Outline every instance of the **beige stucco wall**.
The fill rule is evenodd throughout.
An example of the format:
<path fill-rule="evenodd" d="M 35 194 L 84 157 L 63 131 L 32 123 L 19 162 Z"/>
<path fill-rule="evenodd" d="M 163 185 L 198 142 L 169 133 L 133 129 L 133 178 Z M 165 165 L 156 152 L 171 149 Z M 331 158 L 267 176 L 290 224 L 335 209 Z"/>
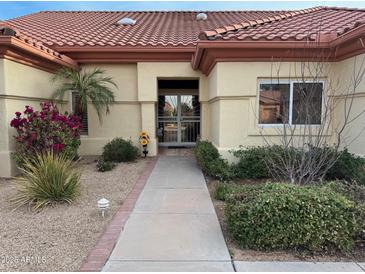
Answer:
<path fill-rule="evenodd" d="M 149 155 L 153 156 L 157 154 L 158 146 L 156 136 L 156 111 L 158 92 L 157 81 L 162 78 L 169 79 L 200 79 L 200 96 L 206 96 L 207 88 L 206 77 L 199 72 L 192 70 L 190 62 L 173 62 L 169 63 L 153 62 L 143 62 L 135 64 L 109 64 L 85 65 L 84 68 L 89 70 L 99 67 L 106 71 L 106 75 L 111 76 L 116 83 L 118 87 L 115 91 L 116 101 L 112 106 L 110 110 L 110 114 L 105 117 L 101 125 L 92 106 L 89 106 L 88 116 L 89 122 L 89 135 L 82 137 L 82 143 L 79 151 L 81 155 L 100 154 L 105 143 L 115 137 L 121 137 L 130 139 L 138 146 L 140 146 L 138 142 L 139 133 L 142 129 L 150 134 Z M 207 120 L 207 114 L 203 111 L 202 118 Z M 206 134 L 204 129 L 202 129 L 202 134 Z"/>
<path fill-rule="evenodd" d="M 138 63 L 137 67 L 138 73 L 138 98 L 141 103 L 142 108 L 147 115 L 141 115 L 143 129 L 150 133 L 151 139 L 151 147 L 153 147 L 157 150 L 158 148 L 156 136 L 156 108 L 158 92 L 158 86 L 157 88 L 158 79 L 199 79 L 199 95 L 201 101 L 206 101 L 208 89 L 207 77 L 203 75 L 200 71 L 194 71 L 191 67 L 191 62 L 171 62 L 167 63 L 157 62 L 144 62 L 142 63 Z M 206 122 L 209 118 L 206 116 L 209 115 L 208 109 L 203 107 L 201 120 Z M 208 124 L 202 124 L 201 131 L 201 136 L 208 136 Z"/>
<path fill-rule="evenodd" d="M 102 122 L 99 121 L 97 114 L 90 103 L 88 107 L 88 136 L 81 136 L 81 145 L 79 151 L 80 155 L 100 155 L 102 152 L 102 147 L 111 140 L 116 137 L 121 137 L 125 139 L 131 139 L 135 145 L 139 146 L 138 141 L 138 134 L 141 129 L 141 114 L 140 105 L 138 101 L 137 76 L 137 64 L 99 64 L 97 65 L 85 65 L 83 68 L 87 70 L 92 70 L 96 68 L 100 68 L 105 71 L 105 75 L 112 77 L 118 88 L 113 88 L 115 98 L 115 102 L 110 108 L 110 113 L 103 116 Z"/>
<path fill-rule="evenodd" d="M 30 105 L 37 109 L 39 108 L 39 103 L 43 100 L 49 98 L 52 92 L 52 84 L 50 80 L 52 75 L 53 74 L 5 59 L 0 59 L 0 164 L 0 177 L 9 177 L 16 174 L 17 170 L 14 162 L 12 159 L 11 154 L 14 150 L 14 143 L 13 138 L 16 134 L 15 130 L 9 126 L 11 119 L 15 117 L 14 112 L 24 110 L 25 105 Z"/>
<path fill-rule="evenodd" d="M 135 64 L 109 64 L 85 65 L 84 69 L 93 69 L 99 67 L 105 70 L 107 75 L 113 77 L 118 87 L 115 91 L 116 102 L 110 107 L 110 114 L 104 117 L 101 124 L 94 110 L 90 104 L 88 109 L 89 129 L 89 136 L 82 136 L 82 143 L 79 151 L 80 155 L 91 155 L 100 154 L 105 143 L 116 137 L 130 139 L 138 146 L 138 135 L 141 130 L 147 131 L 151 135 L 150 156 L 156 155 L 158 148 L 156 137 L 156 109 L 158 90 L 157 79 L 199 79 L 199 92 L 201 103 L 201 138 L 211 140 L 226 158 L 233 160 L 232 155 L 228 151 L 242 145 L 246 146 L 263 144 L 263 139 L 257 124 L 258 118 L 258 84 L 260 79 L 269 79 L 273 77 L 288 78 L 294 79 L 302 75 L 299 63 L 285 62 L 280 63 L 260 62 L 231 62 L 217 63 L 208 77 L 192 69 L 190 62 L 172 62 L 168 63 L 154 62 L 144 62 Z M 10 159 L 10 153 L 14 150 L 12 136 L 16 133 L 9 127 L 9 123 L 15 112 L 23 109 L 26 104 L 37 107 L 40 101 L 49 98 L 55 87 L 50 80 L 52 74 L 27 66 L 7 60 L 0 59 L 0 176 L 9 176 L 15 172 L 15 165 Z M 353 59 L 349 59 L 338 63 L 325 64 L 321 78 L 326 82 L 337 83 L 340 87 L 346 84 L 345 79 L 350 79 Z M 365 78 L 356 91 L 357 95 L 354 104 L 355 113 L 361 111 L 365 105 Z M 359 154 L 365 154 L 365 139 L 363 134 L 355 141 L 347 145 L 352 152 Z M 365 124 L 365 118 L 363 117 L 354 123 L 347 133 L 351 138 L 360 134 Z M 262 131 L 273 140 L 278 140 L 278 131 L 273 128 L 266 128 Z M 340 122 L 343 99 L 337 97 L 338 105 L 334 119 Z M 62 110 L 70 110 L 70 103 L 66 103 Z M 305 69 L 303 76 L 310 77 L 309 71 Z"/>
<path fill-rule="evenodd" d="M 308 79 L 313 79 L 313 74 L 314 68 L 318 68 L 317 63 L 307 63 L 303 70 L 302 63 L 286 62 L 275 63 L 265 62 L 221 62 L 216 64 L 208 77 L 208 88 L 207 107 L 210 118 L 208 121 L 209 134 L 207 138 L 215 144 L 223 156 L 230 160 L 234 160 L 233 156 L 228 151 L 241 145 L 244 146 L 261 145 L 265 144 L 263 134 L 271 143 L 279 142 L 280 137 L 278 128 L 270 127 L 260 127 L 258 124 L 258 89 L 259 81 L 263 79 L 270 79 L 274 78 L 289 79 L 295 80 L 304 77 Z M 350 79 L 350 73 L 353 63 L 353 59 L 337 63 L 324 63 L 321 67 L 322 72 L 319 78 L 324 81 L 326 89 L 330 83 L 332 88 L 325 90 L 330 95 L 335 92 L 342 92 L 343 88 L 340 86 L 346 84 L 345 79 Z M 364 116 L 357 120 L 349 129 L 347 134 L 352 138 L 359 135 L 355 142 L 347 145 L 350 151 L 359 154 L 365 154 L 365 136 L 361 131 L 364 127 L 365 121 Z M 358 113 L 365 108 L 365 78 L 359 86 L 357 90 L 358 94 L 354 102 L 354 113 Z M 342 108 L 340 101 L 334 113 L 334 119 L 338 122 Z M 330 141 L 334 128 L 330 126 L 330 130 L 327 135 Z M 296 135 L 301 135 L 300 129 L 296 133 Z"/>
<path fill-rule="evenodd" d="M 365 156 L 365 109 L 365 75 L 361 76 L 361 65 L 364 66 L 365 54 L 364 54 L 337 63 L 333 71 L 333 75 L 332 77 L 338 91 L 336 98 L 336 106 L 335 119 L 337 126 L 336 130 L 339 130 L 344 123 L 345 115 L 348 111 L 351 105 L 351 112 L 349 118 L 351 121 L 354 117 L 359 116 L 358 118 L 349 124 L 343 135 L 343 146 L 348 148 L 352 152 L 359 155 Z M 340 94 L 348 94 L 354 92 L 356 96 L 345 97 Z M 363 71 L 365 68 L 362 66 Z"/>

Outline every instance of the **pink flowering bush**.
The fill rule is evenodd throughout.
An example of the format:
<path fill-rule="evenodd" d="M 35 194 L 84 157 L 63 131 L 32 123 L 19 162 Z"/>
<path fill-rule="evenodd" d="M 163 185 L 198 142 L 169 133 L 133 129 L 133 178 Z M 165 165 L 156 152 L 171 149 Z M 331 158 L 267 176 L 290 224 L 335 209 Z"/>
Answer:
<path fill-rule="evenodd" d="M 55 104 L 48 102 L 43 102 L 41 105 L 41 111 L 34 111 L 32 107 L 26 106 L 23 113 L 19 112 L 15 113 L 16 117 L 11 121 L 10 126 L 16 129 L 18 135 L 14 137 L 17 145 L 14 157 L 19 167 L 22 166 L 25 158 L 33 156 L 37 154 L 49 151 L 65 154 L 72 159 L 77 156 L 77 150 L 80 144 L 80 129 L 81 125 L 79 117 L 74 115 L 60 114 Z"/>

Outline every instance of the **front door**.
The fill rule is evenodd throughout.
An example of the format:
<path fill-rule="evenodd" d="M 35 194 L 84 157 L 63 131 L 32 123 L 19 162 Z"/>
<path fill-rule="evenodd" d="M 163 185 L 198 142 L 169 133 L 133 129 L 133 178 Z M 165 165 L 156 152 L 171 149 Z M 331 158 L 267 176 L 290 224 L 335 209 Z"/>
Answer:
<path fill-rule="evenodd" d="M 158 118 L 157 133 L 159 141 L 159 145 L 164 146 L 191 146 L 195 144 L 200 134 L 200 105 L 198 95 L 160 95 L 158 105 Z"/>

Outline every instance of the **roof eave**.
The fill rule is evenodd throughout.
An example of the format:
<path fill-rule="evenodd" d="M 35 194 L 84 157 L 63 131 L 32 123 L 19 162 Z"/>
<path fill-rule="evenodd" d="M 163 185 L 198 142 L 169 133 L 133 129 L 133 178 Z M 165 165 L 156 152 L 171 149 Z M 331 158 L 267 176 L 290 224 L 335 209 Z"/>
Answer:
<path fill-rule="evenodd" d="M 365 48 L 364 44 L 365 38 L 365 27 L 364 30 L 358 30 L 355 34 L 351 32 L 334 40 L 322 42 L 318 41 L 270 41 L 266 40 L 260 41 L 229 41 L 225 40 L 211 41 L 202 40 L 198 42 L 195 53 L 192 59 L 192 68 L 201 70 L 204 74 L 208 75 L 217 62 L 259 61 L 301 61 L 305 60 L 310 61 L 339 61 L 365 52 Z"/>
<path fill-rule="evenodd" d="M 125 63 L 148 62 L 167 62 L 171 61 L 182 62 L 190 62 L 192 56 L 195 51 L 195 47 L 71 47 L 67 48 L 57 48 L 59 52 L 61 52 L 79 63 Z"/>
<path fill-rule="evenodd" d="M 68 57 L 64 55 L 55 56 L 55 55 L 46 51 L 33 46 L 15 37 L 11 36 L 0 36 L 0 57 L 10 59 L 17 62 L 33 66 L 46 71 L 53 72 L 62 67 L 67 67 L 75 69 L 78 69 L 78 65 L 75 61 Z"/>

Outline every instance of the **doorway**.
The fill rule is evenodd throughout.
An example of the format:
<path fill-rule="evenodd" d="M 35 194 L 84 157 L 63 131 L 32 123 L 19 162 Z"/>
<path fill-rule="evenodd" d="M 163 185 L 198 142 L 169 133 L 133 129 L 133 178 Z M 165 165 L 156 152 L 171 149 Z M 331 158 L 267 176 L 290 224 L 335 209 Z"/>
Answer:
<path fill-rule="evenodd" d="M 175 86 L 178 83 L 173 83 L 167 88 L 159 88 L 157 119 L 157 133 L 159 144 L 160 146 L 175 147 L 183 147 L 194 146 L 200 135 L 200 104 L 199 100 L 198 89 L 191 88 L 189 89 L 186 84 L 181 88 Z M 166 86 L 166 83 L 159 85 L 160 86 Z M 189 80 L 193 82 L 198 80 Z M 170 82 L 174 80 L 167 80 Z"/>

